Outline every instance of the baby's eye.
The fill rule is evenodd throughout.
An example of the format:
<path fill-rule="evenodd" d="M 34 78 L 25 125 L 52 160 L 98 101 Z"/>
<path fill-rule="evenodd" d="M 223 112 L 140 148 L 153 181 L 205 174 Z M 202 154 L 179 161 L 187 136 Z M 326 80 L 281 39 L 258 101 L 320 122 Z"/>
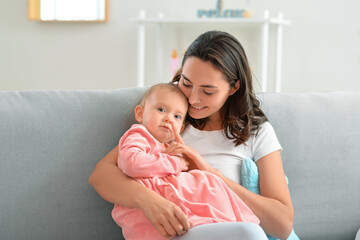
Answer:
<path fill-rule="evenodd" d="M 182 116 L 180 115 L 175 115 L 175 118 L 181 120 L 182 118 Z"/>
<path fill-rule="evenodd" d="M 165 112 L 165 108 L 161 107 L 159 107 L 156 109 L 160 112 Z"/>

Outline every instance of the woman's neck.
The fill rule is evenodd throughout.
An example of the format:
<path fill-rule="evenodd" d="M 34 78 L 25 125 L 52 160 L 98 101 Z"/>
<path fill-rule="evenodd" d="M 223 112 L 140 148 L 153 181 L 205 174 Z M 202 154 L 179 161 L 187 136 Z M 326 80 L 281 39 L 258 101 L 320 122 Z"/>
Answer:
<path fill-rule="evenodd" d="M 201 130 L 207 131 L 222 130 L 223 128 L 222 122 L 220 121 L 214 121 L 208 120 L 205 125 L 203 129 Z"/>
<path fill-rule="evenodd" d="M 222 119 L 219 113 L 220 112 L 216 112 L 208 117 L 204 127 L 200 130 L 208 131 L 221 130 L 223 129 Z"/>

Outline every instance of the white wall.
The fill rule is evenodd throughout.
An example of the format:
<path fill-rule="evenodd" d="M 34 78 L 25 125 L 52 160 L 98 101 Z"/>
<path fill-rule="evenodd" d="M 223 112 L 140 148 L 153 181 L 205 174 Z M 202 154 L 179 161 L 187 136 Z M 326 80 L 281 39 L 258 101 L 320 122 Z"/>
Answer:
<path fill-rule="evenodd" d="M 148 17 L 156 17 L 159 12 L 163 12 L 166 17 L 195 17 L 198 9 L 215 9 L 216 0 L 181 0 L 139 0 L 133 1 L 109 0 L 109 21 L 105 23 L 50 23 L 32 22 L 27 20 L 27 0 L 0 0 L 0 90 L 65 89 L 110 89 L 136 86 L 136 50 L 137 25 L 129 19 L 136 17 L 140 9 L 145 9 Z M 284 28 L 283 68 L 283 83 L 282 88 L 283 92 L 326 91 L 343 91 L 360 90 L 360 13 L 360 0 L 328 1 L 252 0 L 250 7 L 255 16 L 261 15 L 264 9 L 269 9 L 273 18 L 279 10 L 283 12 L 285 18 L 291 20 L 292 25 Z M 244 45 L 255 73 L 259 77 L 259 32 L 256 28 L 226 27 L 216 25 L 206 26 L 164 26 L 163 77 L 162 81 L 166 81 L 170 78 L 168 57 L 172 48 L 177 48 L 182 52 L 191 41 L 201 32 L 211 29 L 226 30 L 237 36 Z M 147 86 L 158 81 L 153 59 L 156 55 L 154 36 L 156 32 L 155 25 L 147 28 L 146 74 Z M 273 91 L 273 61 L 274 43 L 270 41 L 271 51 L 269 58 L 269 91 Z M 233 9 L 245 7 L 245 0 L 224 0 L 224 7 Z M 272 40 L 274 36 L 273 30 L 271 34 Z"/>

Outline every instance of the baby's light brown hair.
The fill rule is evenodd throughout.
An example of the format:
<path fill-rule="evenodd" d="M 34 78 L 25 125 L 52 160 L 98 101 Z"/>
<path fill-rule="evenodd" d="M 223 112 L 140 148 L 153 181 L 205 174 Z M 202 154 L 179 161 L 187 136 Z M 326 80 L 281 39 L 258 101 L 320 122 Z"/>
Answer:
<path fill-rule="evenodd" d="M 188 108 L 188 101 L 186 97 L 178 87 L 179 86 L 172 84 L 174 83 L 160 83 L 155 85 L 154 85 L 148 89 L 141 99 L 139 105 L 143 106 L 144 108 L 147 99 L 152 94 L 156 92 L 156 90 L 165 88 L 166 89 L 170 91 L 178 93 L 179 95 L 183 97 L 185 103 Z"/>

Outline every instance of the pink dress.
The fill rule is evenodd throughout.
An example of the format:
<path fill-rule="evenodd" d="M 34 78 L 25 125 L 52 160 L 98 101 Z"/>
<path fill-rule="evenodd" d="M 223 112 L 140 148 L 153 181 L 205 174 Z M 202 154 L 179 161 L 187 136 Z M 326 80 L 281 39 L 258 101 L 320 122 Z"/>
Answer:
<path fill-rule="evenodd" d="M 126 175 L 132 177 L 145 186 L 149 188 L 176 204 L 182 209 L 194 226 L 210 223 L 227 222 L 251 222 L 259 225 L 259 220 L 245 203 L 231 190 L 227 186 L 222 179 L 215 175 L 204 171 L 194 170 L 187 172 L 181 172 L 182 169 L 180 161 L 176 156 L 171 156 L 165 153 L 166 148 L 150 134 L 144 126 L 135 123 L 121 138 L 119 142 L 119 152 L 118 165 Z M 140 209 L 131 209 L 115 205 L 111 215 L 115 221 L 122 229 L 122 232 L 126 240 L 143 240 L 164 239 L 148 220 Z"/>

